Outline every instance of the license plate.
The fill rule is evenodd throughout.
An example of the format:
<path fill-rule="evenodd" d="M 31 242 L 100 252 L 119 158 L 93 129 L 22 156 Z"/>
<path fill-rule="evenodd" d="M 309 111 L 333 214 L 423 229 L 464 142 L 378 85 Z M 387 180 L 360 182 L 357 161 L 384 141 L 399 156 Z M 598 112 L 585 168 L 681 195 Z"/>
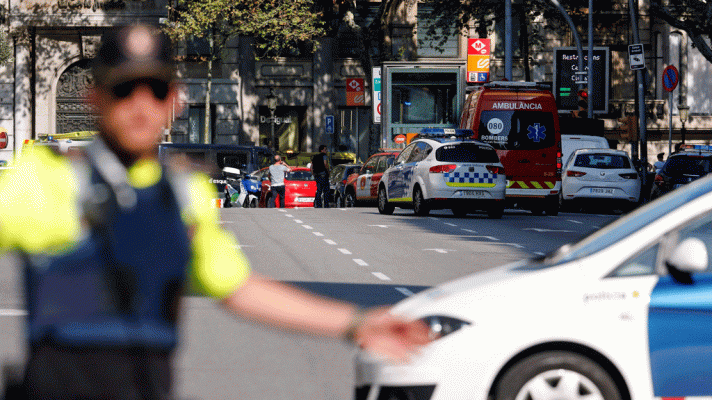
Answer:
<path fill-rule="evenodd" d="M 591 188 L 590 191 L 590 193 L 595 194 L 610 194 L 610 195 L 614 194 L 614 189 L 610 188 Z"/>
<path fill-rule="evenodd" d="M 310 197 L 302 197 L 297 199 L 297 202 L 303 203 L 308 202 L 314 202 L 314 198 Z"/>
<path fill-rule="evenodd" d="M 460 197 L 475 198 L 482 198 L 486 197 L 486 193 L 485 191 L 475 190 L 463 190 L 458 192 Z"/>

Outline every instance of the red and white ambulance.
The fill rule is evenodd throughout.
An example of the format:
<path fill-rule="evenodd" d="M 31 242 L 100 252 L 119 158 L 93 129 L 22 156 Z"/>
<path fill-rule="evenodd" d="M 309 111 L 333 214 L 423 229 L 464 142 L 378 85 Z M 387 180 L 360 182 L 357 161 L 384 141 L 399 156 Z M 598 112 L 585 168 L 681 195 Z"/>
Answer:
<path fill-rule="evenodd" d="M 511 206 L 530 210 L 535 214 L 559 215 L 559 193 L 561 189 L 561 139 L 558 113 L 554 97 L 548 87 L 532 82 L 491 82 L 477 88 L 467 96 L 460 123 L 460 129 L 473 129 L 475 138 L 491 145 L 496 149 L 507 178 L 506 201 Z"/>

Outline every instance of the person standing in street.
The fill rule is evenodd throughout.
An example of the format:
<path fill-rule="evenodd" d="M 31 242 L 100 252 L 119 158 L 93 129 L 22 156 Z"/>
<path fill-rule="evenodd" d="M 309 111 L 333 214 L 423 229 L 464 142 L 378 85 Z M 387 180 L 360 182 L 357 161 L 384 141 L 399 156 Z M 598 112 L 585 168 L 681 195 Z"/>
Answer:
<path fill-rule="evenodd" d="M 292 169 L 282 160 L 280 155 L 274 155 L 274 162 L 269 168 L 270 190 L 271 201 L 268 204 L 268 208 L 273 208 L 277 207 L 281 208 L 285 208 L 285 198 L 286 194 L 285 179 L 286 173 Z M 279 196 L 279 203 L 277 203 L 277 196 Z"/>
<path fill-rule="evenodd" d="M 161 164 L 157 155 L 162 132 L 179 103 L 172 45 L 156 26 L 132 25 L 107 32 L 92 64 L 94 83 L 87 98 L 98 114 L 98 135 L 82 154 L 61 155 L 44 146 L 27 151 L 0 178 L 0 251 L 17 251 L 23 264 L 28 350 L 23 382 L 7 388 L 6 398 L 37 399 L 127 400 L 175 398 L 172 389 L 173 359 L 178 340 L 181 297 L 187 290 L 210 297 L 232 313 L 283 330 L 327 338 L 348 340 L 353 344 L 400 360 L 431 341 L 425 323 L 394 316 L 386 308 L 362 309 L 353 304 L 322 297 L 253 273 L 233 234 L 221 227 L 219 210 L 209 203 L 217 194 L 207 175 L 189 170 L 187 165 Z"/>
<path fill-rule="evenodd" d="M 319 152 L 312 157 L 310 169 L 315 179 L 317 188 L 315 197 L 314 208 L 329 208 L 329 165 L 327 151 L 327 147 L 323 144 L 318 147 Z"/>
<path fill-rule="evenodd" d="M 660 171 L 663 167 L 665 163 L 663 159 L 664 159 L 665 153 L 658 153 L 657 156 L 657 160 L 654 164 L 653 166 L 654 170 L 655 173 L 659 173 Z"/>

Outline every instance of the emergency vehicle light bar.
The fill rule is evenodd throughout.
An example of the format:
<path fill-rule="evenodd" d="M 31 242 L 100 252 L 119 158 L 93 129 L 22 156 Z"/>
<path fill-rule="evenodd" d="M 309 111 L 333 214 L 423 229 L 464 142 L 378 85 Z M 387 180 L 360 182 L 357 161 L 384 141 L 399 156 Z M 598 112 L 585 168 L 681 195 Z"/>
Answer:
<path fill-rule="evenodd" d="M 456 137 L 474 137 L 474 131 L 467 129 L 438 128 L 424 128 L 418 136 L 421 137 L 439 138 Z"/>
<path fill-rule="evenodd" d="M 689 145 L 685 144 L 680 147 L 680 150 L 685 151 L 693 150 L 702 151 L 712 151 L 712 146 L 708 145 Z"/>

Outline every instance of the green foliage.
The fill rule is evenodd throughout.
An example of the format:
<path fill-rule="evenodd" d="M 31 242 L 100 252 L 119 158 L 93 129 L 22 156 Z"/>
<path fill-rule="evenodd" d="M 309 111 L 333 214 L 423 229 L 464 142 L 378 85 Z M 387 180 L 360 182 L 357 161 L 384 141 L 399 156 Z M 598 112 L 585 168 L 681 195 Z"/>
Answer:
<path fill-rule="evenodd" d="M 685 31 L 688 35 L 693 45 L 708 61 L 712 63 L 712 49 L 710 46 L 710 40 L 712 37 L 712 3 L 704 0 L 693 0 L 669 2 L 663 2 L 659 0 L 651 0 L 650 5 L 652 14 L 668 23 L 674 28 Z"/>
<path fill-rule="evenodd" d="M 175 39 L 185 39 L 191 36 L 205 38 L 212 30 L 220 41 L 215 43 L 215 48 L 221 48 L 225 39 L 235 36 L 250 36 L 256 38 L 258 54 L 272 57 L 286 54 L 324 35 L 324 29 L 321 14 L 315 11 L 313 0 L 178 0 L 176 5 L 170 9 L 171 18 L 164 30 Z"/>
<path fill-rule="evenodd" d="M 0 65 L 4 65 L 13 60 L 13 54 L 14 47 L 13 49 L 12 39 L 4 30 L 0 30 Z"/>

